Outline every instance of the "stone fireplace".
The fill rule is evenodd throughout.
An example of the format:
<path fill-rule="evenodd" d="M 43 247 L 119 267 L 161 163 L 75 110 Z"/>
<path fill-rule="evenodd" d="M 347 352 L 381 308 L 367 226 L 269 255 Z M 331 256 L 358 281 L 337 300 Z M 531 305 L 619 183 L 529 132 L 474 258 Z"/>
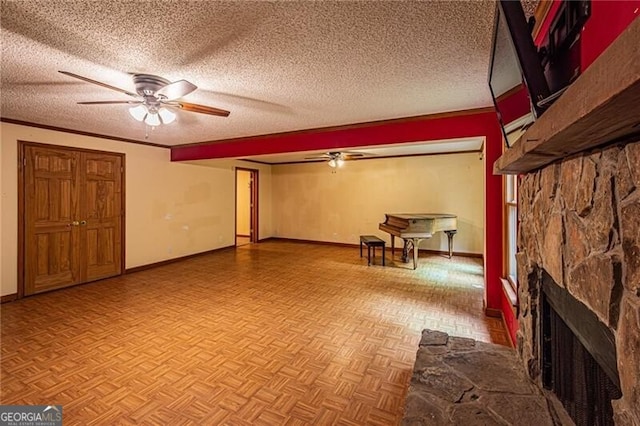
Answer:
<path fill-rule="evenodd" d="M 636 19 L 620 35 L 525 132 L 519 140 L 494 163 L 495 173 L 519 174 L 518 201 L 518 313 L 517 352 L 527 374 L 538 386 L 559 399 L 578 424 L 640 425 L 640 49 L 640 19 Z"/>
<path fill-rule="evenodd" d="M 584 313 L 578 308 L 569 308 L 557 314 L 574 330 L 573 324 L 584 325 L 588 316 L 593 316 L 595 325 L 580 332 L 584 345 L 620 389 L 607 394 L 612 398 L 612 420 L 619 425 L 640 425 L 640 137 L 633 141 L 579 153 L 522 176 L 519 185 L 519 236 L 518 251 L 519 309 L 518 352 L 528 374 L 540 387 L 549 388 L 545 351 L 545 327 L 545 301 L 550 293 L 560 293 L 565 300 L 584 306 L 589 313 Z M 576 363 L 575 355 L 569 352 L 567 362 Z M 605 344 L 608 339 L 612 346 Z"/>

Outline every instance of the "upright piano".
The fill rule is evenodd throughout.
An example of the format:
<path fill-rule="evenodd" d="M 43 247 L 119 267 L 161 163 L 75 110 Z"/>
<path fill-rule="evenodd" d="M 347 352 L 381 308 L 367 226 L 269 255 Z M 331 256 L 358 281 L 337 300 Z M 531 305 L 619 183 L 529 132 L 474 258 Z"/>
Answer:
<path fill-rule="evenodd" d="M 449 259 L 452 255 L 453 245 L 453 237 L 457 232 L 457 216 L 450 214 L 386 214 L 385 222 L 379 224 L 379 229 L 391 235 L 391 247 L 393 256 L 395 245 L 394 237 L 398 236 L 404 240 L 404 244 L 402 258 L 403 262 L 408 262 L 408 253 L 413 247 L 413 269 L 416 269 L 418 257 L 418 247 L 421 240 L 431 238 L 434 233 L 441 231 L 445 232 L 448 237 Z"/>

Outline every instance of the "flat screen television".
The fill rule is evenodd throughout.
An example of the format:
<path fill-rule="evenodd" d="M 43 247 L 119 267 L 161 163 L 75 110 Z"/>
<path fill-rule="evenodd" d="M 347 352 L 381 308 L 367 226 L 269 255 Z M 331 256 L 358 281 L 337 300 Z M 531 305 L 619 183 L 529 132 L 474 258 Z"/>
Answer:
<path fill-rule="evenodd" d="M 489 85 L 493 100 L 508 148 L 535 119 L 540 117 L 545 111 L 564 91 L 579 73 L 579 49 L 572 49 L 579 39 L 582 27 L 590 15 L 590 0 L 561 0 L 554 19 L 546 36 L 547 44 L 539 49 L 535 46 L 531 33 L 532 27 L 526 18 L 520 0 L 497 0 L 489 74 Z"/>
<path fill-rule="evenodd" d="M 489 85 L 493 100 L 504 135 L 507 148 L 511 146 L 520 129 L 524 129 L 543 113 L 548 105 L 540 106 L 539 102 L 549 98 L 550 94 L 541 61 L 531 35 L 531 30 L 519 1 L 499 0 L 496 7 L 489 75 Z"/>

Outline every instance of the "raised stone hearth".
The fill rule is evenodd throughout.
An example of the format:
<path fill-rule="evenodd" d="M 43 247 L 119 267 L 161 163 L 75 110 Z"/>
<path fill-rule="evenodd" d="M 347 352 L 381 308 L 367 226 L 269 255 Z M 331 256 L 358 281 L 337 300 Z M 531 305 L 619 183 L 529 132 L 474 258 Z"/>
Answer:
<path fill-rule="evenodd" d="M 561 409 L 556 409 L 555 404 L 544 395 L 527 377 L 513 349 L 498 345 L 480 342 L 467 338 L 454 337 L 440 331 L 424 330 L 422 335 L 406 400 L 405 413 L 402 424 L 407 426 L 430 425 L 438 426 L 451 425 L 492 425 L 547 426 L 572 424 Z"/>

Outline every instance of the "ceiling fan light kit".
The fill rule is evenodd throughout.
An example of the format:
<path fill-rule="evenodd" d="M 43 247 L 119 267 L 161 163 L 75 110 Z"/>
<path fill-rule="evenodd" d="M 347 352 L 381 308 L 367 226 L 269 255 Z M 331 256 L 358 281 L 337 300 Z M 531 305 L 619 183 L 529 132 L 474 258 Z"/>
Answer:
<path fill-rule="evenodd" d="M 129 112 L 132 117 L 139 122 L 143 122 L 151 126 L 157 126 L 161 124 L 169 124 L 175 120 L 176 116 L 177 115 L 166 108 L 162 107 L 158 109 L 152 109 L 141 103 L 140 105 L 130 108 Z"/>
<path fill-rule="evenodd" d="M 342 154 L 339 154 L 332 158 L 328 161 L 328 165 L 333 168 L 342 167 L 344 164 L 344 160 L 341 155 Z"/>
<path fill-rule="evenodd" d="M 175 120 L 176 116 L 176 114 L 165 108 L 161 108 L 158 110 L 158 114 L 160 118 L 164 124 L 169 124 Z"/>
<path fill-rule="evenodd" d="M 75 74 L 65 71 L 58 71 L 70 77 L 74 78 L 122 93 L 135 99 L 131 100 L 80 102 L 77 104 L 92 105 L 124 104 L 135 105 L 129 108 L 130 115 L 136 120 L 155 127 L 164 124 L 169 124 L 176 120 L 176 114 L 169 108 L 178 108 L 185 111 L 217 116 L 226 117 L 231 113 L 229 111 L 197 104 L 188 103 L 178 99 L 196 90 L 197 86 L 185 80 L 180 80 L 173 82 L 158 76 L 149 74 L 133 74 L 132 78 L 136 89 L 135 93 Z"/>

